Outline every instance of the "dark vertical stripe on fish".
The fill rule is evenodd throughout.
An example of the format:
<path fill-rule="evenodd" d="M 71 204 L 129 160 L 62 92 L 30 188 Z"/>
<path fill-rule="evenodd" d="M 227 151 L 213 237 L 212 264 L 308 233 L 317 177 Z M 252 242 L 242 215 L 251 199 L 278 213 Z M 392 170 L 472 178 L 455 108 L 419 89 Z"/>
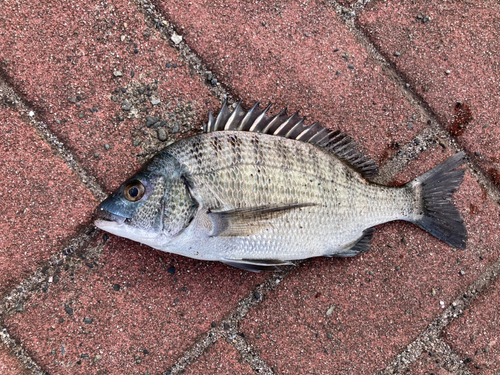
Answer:
<path fill-rule="evenodd" d="M 258 134 L 253 134 L 251 140 L 252 146 L 253 144 L 253 149 L 255 164 L 257 166 L 262 165 L 263 159 L 262 147 Z"/>
<path fill-rule="evenodd" d="M 221 155 L 220 156 L 221 147 L 219 139 L 216 133 L 211 139 L 210 145 L 211 145 L 214 152 L 214 159 L 219 159 Z"/>
<path fill-rule="evenodd" d="M 229 136 L 229 142 L 231 146 L 232 156 L 232 164 L 235 165 L 240 164 L 242 160 L 242 154 L 241 156 L 242 148 L 242 142 L 239 136 L 235 134 L 233 134 Z"/>
<path fill-rule="evenodd" d="M 203 154 L 203 148 L 201 144 L 200 140 L 195 138 L 193 142 L 191 151 L 194 158 L 196 160 L 199 167 L 202 168 L 204 163 L 203 160 L 204 159 Z"/>

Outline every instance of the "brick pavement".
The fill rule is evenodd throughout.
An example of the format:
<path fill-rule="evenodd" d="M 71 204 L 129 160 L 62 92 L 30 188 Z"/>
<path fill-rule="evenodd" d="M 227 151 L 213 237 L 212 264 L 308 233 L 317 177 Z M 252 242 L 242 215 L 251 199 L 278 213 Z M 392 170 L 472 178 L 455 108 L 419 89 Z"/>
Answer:
<path fill-rule="evenodd" d="M 37 4 L 5 2 L 0 10 L 0 119 L 4 214 L 0 221 L 1 327 L 0 372 L 8 374 L 133 374 L 312 373 L 331 374 L 400 373 L 500 373 L 497 338 L 500 215 L 498 101 L 500 88 L 498 3 L 493 1 L 443 2 L 376 1 L 368 2 L 229 2 L 117 0 L 98 4 L 87 0 L 77 3 L 56 0 Z M 90 219 L 96 204 L 165 144 L 198 132 L 209 108 L 216 111 L 224 97 L 250 105 L 257 100 L 294 111 L 350 134 L 382 166 L 379 182 L 396 185 L 405 183 L 461 149 L 468 153 L 467 175 L 455 198 L 469 234 L 466 251 L 453 249 L 408 223 L 392 223 L 378 227 L 370 252 L 352 259 L 316 259 L 303 262 L 296 268 L 273 273 L 251 274 L 215 263 L 197 261 L 157 251 L 95 230 Z"/>

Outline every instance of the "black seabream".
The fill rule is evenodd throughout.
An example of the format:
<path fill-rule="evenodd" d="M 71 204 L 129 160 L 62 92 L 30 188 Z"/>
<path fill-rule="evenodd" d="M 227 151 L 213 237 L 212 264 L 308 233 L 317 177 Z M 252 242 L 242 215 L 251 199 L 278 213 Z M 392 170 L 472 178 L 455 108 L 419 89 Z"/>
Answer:
<path fill-rule="evenodd" d="M 395 220 L 404 220 L 414 223 L 453 247 L 465 248 L 467 234 L 461 216 L 451 201 L 464 176 L 464 169 L 456 169 L 464 163 L 465 154 L 461 151 L 419 177 L 400 187 L 383 186 L 369 181 L 378 171 L 376 164 L 361 153 L 351 139 L 339 131 L 331 131 L 315 123 L 307 127 L 298 115 L 287 116 L 285 111 L 271 118 L 258 104 L 246 112 L 239 104 L 232 112 L 225 103 L 216 119 L 210 114 L 203 133 L 176 142 L 162 150 L 135 175 L 98 206 L 96 226 L 110 233 L 143 243 L 160 250 L 202 260 L 220 261 L 233 266 L 256 271 L 287 265 L 293 260 L 322 256 L 350 257 L 367 251 L 376 225 Z"/>

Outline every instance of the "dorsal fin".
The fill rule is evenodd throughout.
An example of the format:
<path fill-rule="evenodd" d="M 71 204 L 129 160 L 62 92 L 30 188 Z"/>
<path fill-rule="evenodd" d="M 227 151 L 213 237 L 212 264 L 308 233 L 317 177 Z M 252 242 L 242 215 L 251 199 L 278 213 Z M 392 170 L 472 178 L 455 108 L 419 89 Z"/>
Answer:
<path fill-rule="evenodd" d="M 311 125 L 304 125 L 304 119 L 296 113 L 291 116 L 286 115 L 286 108 L 273 117 L 267 115 L 270 105 L 264 110 L 260 109 L 259 101 L 248 111 L 243 109 L 240 102 L 231 113 L 226 100 L 215 119 L 210 111 L 208 123 L 203 125 L 203 132 L 208 133 L 216 131 L 229 130 L 248 131 L 284 137 L 297 140 L 315 145 L 332 153 L 367 178 L 373 178 L 378 172 L 378 167 L 375 162 L 363 154 L 351 138 L 338 130 L 330 130 L 323 127 L 317 122 Z"/>

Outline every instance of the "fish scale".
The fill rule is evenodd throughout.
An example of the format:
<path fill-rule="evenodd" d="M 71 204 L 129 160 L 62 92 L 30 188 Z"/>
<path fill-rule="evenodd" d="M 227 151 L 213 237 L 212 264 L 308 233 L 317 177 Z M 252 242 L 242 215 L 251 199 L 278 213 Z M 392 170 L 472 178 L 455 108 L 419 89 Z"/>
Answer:
<path fill-rule="evenodd" d="M 203 133 L 174 143 L 164 149 L 98 207 L 96 226 L 111 233 L 143 243 L 160 250 L 204 260 L 221 261 L 233 266 L 255 271 L 287 265 L 294 260 L 320 256 L 353 256 L 367 251 L 376 225 L 395 220 L 409 220 L 452 246 L 465 249 L 467 234 L 460 214 L 451 201 L 463 178 L 464 169 L 456 169 L 464 162 L 465 154 L 459 153 L 422 175 L 400 187 L 380 186 L 369 181 L 378 171 L 377 164 L 361 153 L 350 137 L 338 131 L 327 130 L 317 123 L 307 126 L 297 113 L 288 117 L 285 110 L 273 117 L 267 115 L 268 108 L 262 111 L 257 103 L 247 112 L 238 104 L 232 113 L 226 102 L 217 117 L 210 115 Z"/>
<path fill-rule="evenodd" d="M 169 153 L 187 168 L 190 177 L 199 187 L 200 195 L 210 210 L 223 210 L 280 204 L 311 203 L 316 205 L 303 210 L 295 210 L 269 221 L 268 230 L 240 239 L 208 238 L 205 248 L 205 257 L 211 257 L 215 253 L 245 259 L 255 257 L 270 258 L 275 251 L 288 260 L 331 254 L 360 237 L 364 229 L 389 219 L 408 218 L 414 201 L 412 192 L 408 190 L 384 188 L 369 184 L 357 174 L 327 152 L 307 143 L 260 134 L 226 131 L 222 131 L 193 137 L 177 143 L 175 147 L 169 148 Z M 202 164 L 189 162 L 194 157 L 192 143 L 198 144 L 196 158 L 209 161 Z M 213 143 L 220 145 L 222 158 L 213 158 Z M 259 146 L 265 156 L 260 161 L 255 148 L 255 137 L 259 138 Z M 310 160 L 293 155 L 314 153 L 317 157 Z M 235 158 L 234 138 L 239 139 L 237 148 L 239 157 Z M 214 205 L 214 194 L 224 206 Z M 314 249 L 309 249 L 311 243 L 315 244 Z M 275 239 L 270 246 L 269 238 Z M 378 202 L 374 207 L 370 202 Z"/>

